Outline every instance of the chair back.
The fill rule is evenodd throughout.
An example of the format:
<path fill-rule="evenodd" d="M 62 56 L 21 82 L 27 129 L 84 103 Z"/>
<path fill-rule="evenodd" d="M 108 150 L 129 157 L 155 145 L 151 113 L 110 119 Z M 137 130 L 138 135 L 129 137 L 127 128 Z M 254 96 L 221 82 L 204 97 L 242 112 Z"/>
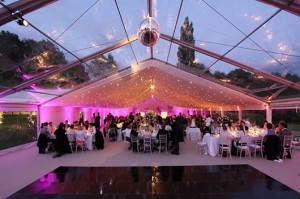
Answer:
<path fill-rule="evenodd" d="M 76 141 L 85 141 L 85 135 L 83 131 L 80 131 L 76 133 Z"/>
<path fill-rule="evenodd" d="M 200 140 L 200 133 L 201 135 L 200 130 L 199 128 L 194 128 L 190 130 L 189 131 L 189 138 L 191 141 L 196 140 Z"/>
<path fill-rule="evenodd" d="M 108 132 L 110 136 L 111 135 L 116 135 L 117 133 L 117 132 L 116 128 L 109 128 Z"/>
<path fill-rule="evenodd" d="M 241 136 L 241 138 L 239 142 L 241 145 L 242 146 L 247 146 L 249 141 L 249 137 L 245 136 Z"/>
<path fill-rule="evenodd" d="M 283 144 L 284 147 L 289 147 L 291 145 L 292 139 L 292 135 L 284 135 Z"/>
<path fill-rule="evenodd" d="M 162 143 L 167 143 L 167 135 L 159 135 L 159 142 Z"/>
<path fill-rule="evenodd" d="M 255 145 L 262 147 L 263 143 L 263 139 L 261 138 L 256 138 L 255 143 Z"/>
<path fill-rule="evenodd" d="M 130 135 L 131 141 L 132 142 L 138 142 L 138 137 L 133 135 Z"/>
<path fill-rule="evenodd" d="M 66 134 L 69 142 L 74 142 L 75 140 L 75 135 L 73 134 Z"/>
<path fill-rule="evenodd" d="M 144 138 L 144 145 L 147 146 L 151 146 L 151 136 L 145 135 Z"/>
<path fill-rule="evenodd" d="M 231 146 L 231 138 L 228 136 L 221 136 L 220 139 L 220 144 L 221 146 L 226 145 L 227 146 Z"/>

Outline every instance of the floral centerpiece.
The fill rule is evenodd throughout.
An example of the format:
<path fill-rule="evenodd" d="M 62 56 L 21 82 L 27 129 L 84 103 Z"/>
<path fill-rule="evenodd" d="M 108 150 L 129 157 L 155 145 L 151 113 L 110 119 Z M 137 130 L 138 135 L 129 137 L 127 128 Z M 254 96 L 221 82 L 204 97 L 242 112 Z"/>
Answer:
<path fill-rule="evenodd" d="M 230 123 L 230 120 L 228 116 L 224 116 L 220 118 L 220 122 L 223 124 L 227 124 Z"/>
<path fill-rule="evenodd" d="M 153 123 L 155 119 L 155 112 L 154 111 L 150 111 L 148 112 L 147 112 L 145 116 L 145 120 L 149 123 Z"/>

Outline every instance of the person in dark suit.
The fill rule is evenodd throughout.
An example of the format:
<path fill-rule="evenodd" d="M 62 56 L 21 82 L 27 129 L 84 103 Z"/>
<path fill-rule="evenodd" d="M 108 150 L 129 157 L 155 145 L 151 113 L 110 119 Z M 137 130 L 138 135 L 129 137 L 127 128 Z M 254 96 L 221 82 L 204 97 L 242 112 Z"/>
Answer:
<path fill-rule="evenodd" d="M 130 134 L 130 138 L 131 136 L 138 137 L 137 126 L 137 124 L 133 124 Z M 132 143 L 132 147 L 131 145 L 133 151 L 136 152 L 138 151 L 137 147 L 137 143 Z"/>
<path fill-rule="evenodd" d="M 45 154 L 46 148 L 47 148 L 47 144 L 50 134 L 49 130 L 48 129 L 48 122 L 44 122 L 46 123 L 42 123 L 41 127 L 41 131 L 39 136 L 38 139 L 37 145 L 39 148 L 39 153 L 41 154 Z"/>
<path fill-rule="evenodd" d="M 101 116 L 100 118 L 100 113 L 98 112 L 96 117 L 95 118 L 95 127 L 98 128 L 96 127 L 100 128 L 100 122 Z"/>
<path fill-rule="evenodd" d="M 268 137 L 268 136 L 272 136 L 276 135 L 275 131 L 273 129 L 273 125 L 271 123 L 267 123 L 266 126 L 267 130 L 267 134 L 265 135 L 263 139 L 263 143 L 265 143 Z"/>
<path fill-rule="evenodd" d="M 70 149 L 68 139 L 66 133 L 65 135 L 66 131 L 64 128 L 64 123 L 61 122 L 58 128 L 54 133 L 56 137 L 55 142 L 55 149 L 56 153 L 53 157 L 53 158 L 60 157 L 62 154 L 70 152 Z"/>
<path fill-rule="evenodd" d="M 278 128 L 279 126 L 279 132 L 278 136 L 280 140 L 281 149 L 280 158 L 280 159 L 285 158 L 289 158 L 289 159 L 291 158 L 291 154 L 287 153 L 289 154 L 285 157 L 283 157 L 283 149 L 284 145 L 283 147 L 284 136 L 287 135 L 292 135 L 292 131 L 291 130 L 287 128 L 287 126 L 286 122 L 282 121 L 281 123 L 280 121 Z"/>
<path fill-rule="evenodd" d="M 181 132 L 180 134 L 180 129 L 178 125 L 178 122 L 174 117 L 173 122 L 171 125 L 172 129 L 172 135 L 174 139 L 174 148 L 172 152 L 171 153 L 175 155 L 179 155 L 179 139 Z"/>
<path fill-rule="evenodd" d="M 178 129 L 177 134 L 177 138 L 179 142 L 183 142 L 184 140 L 183 132 L 184 130 L 184 124 L 185 118 L 183 117 L 181 113 L 179 113 L 179 115 L 176 119 L 177 127 Z"/>
<path fill-rule="evenodd" d="M 161 124 L 161 129 L 159 129 L 159 130 L 156 137 L 157 139 L 158 141 L 159 139 L 159 135 L 167 135 L 168 137 L 168 132 L 165 128 L 166 124 L 164 123 Z"/>
<path fill-rule="evenodd" d="M 95 145 L 98 150 L 100 150 L 104 149 L 104 138 L 102 132 L 101 132 L 99 127 L 96 127 L 95 141 Z"/>

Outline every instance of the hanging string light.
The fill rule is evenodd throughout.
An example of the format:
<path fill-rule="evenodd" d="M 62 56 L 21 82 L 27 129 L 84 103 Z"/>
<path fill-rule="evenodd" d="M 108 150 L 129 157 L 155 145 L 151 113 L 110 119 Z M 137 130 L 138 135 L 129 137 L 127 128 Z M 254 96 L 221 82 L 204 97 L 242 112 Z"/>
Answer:
<path fill-rule="evenodd" d="M 154 87 L 154 82 L 153 77 L 150 81 L 150 86 L 151 98 L 154 98 L 154 91 L 155 85 Z"/>

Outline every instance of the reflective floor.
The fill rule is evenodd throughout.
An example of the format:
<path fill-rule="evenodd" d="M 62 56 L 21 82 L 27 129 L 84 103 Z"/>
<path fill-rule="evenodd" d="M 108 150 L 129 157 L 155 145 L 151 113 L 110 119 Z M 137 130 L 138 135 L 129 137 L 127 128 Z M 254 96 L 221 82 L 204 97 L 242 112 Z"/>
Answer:
<path fill-rule="evenodd" d="M 98 198 L 123 198 L 145 199 L 152 198 L 170 198 L 174 199 L 178 198 L 199 199 L 224 199 L 239 198 L 243 199 L 266 198 L 280 198 L 295 199 L 300 198 L 300 194 L 281 183 L 263 173 L 248 165 L 215 165 L 213 166 L 195 166 L 131 167 L 60 167 L 37 180 L 9 197 L 11 199 L 21 198 L 24 199 L 32 198 L 43 199 L 56 199 L 65 198 L 69 199 Z"/>

